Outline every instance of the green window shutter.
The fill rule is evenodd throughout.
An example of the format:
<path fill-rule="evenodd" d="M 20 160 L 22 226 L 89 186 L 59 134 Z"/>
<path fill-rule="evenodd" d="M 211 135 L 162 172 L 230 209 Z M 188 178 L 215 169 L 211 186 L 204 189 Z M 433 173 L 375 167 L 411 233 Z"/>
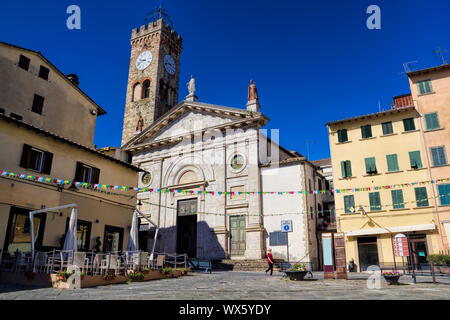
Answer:
<path fill-rule="evenodd" d="M 404 131 L 411 131 L 415 130 L 415 127 L 414 118 L 410 118 L 406 119 L 403 119 L 404 129 Z"/>
<path fill-rule="evenodd" d="M 439 166 L 446 165 L 447 163 L 447 161 L 444 147 L 434 147 L 430 148 L 433 166 Z"/>
<path fill-rule="evenodd" d="M 342 177 L 345 178 L 346 176 L 346 163 L 345 161 L 341 161 L 341 169 Z"/>
<path fill-rule="evenodd" d="M 377 172 L 375 158 L 373 157 L 369 157 L 371 158 L 365 158 L 366 172 L 368 174 L 373 174 Z"/>
<path fill-rule="evenodd" d="M 391 172 L 399 171 L 398 162 L 397 154 L 386 155 L 387 161 L 388 171 Z"/>
<path fill-rule="evenodd" d="M 365 126 L 361 126 L 362 139 L 363 138 L 368 138 L 372 137 L 372 134 L 371 125 L 363 125 Z"/>
<path fill-rule="evenodd" d="M 347 177 L 352 177 L 351 161 L 347 160 L 349 161 L 346 161 L 346 169 Z"/>
<path fill-rule="evenodd" d="M 413 152 L 409 152 L 410 162 L 412 170 L 413 169 L 417 169 L 422 168 L 422 163 L 420 153 L 420 151 L 411 151 Z"/>
<path fill-rule="evenodd" d="M 425 121 L 426 129 L 428 130 L 432 130 L 439 129 L 440 127 L 440 125 L 437 112 L 433 113 L 431 113 L 425 114 Z"/>
<path fill-rule="evenodd" d="M 351 213 L 355 211 L 354 209 L 353 211 L 350 209 L 355 207 L 354 202 L 354 196 L 352 195 L 346 195 L 348 196 L 344 196 L 344 203 L 345 213 Z"/>
<path fill-rule="evenodd" d="M 393 129 L 392 122 L 385 122 L 387 123 L 382 123 L 382 127 L 383 135 L 393 134 L 391 133 L 393 133 Z"/>
<path fill-rule="evenodd" d="M 338 142 L 340 142 L 340 143 L 348 141 L 348 139 L 347 130 L 345 129 L 340 129 L 336 132 L 338 132 Z"/>
<path fill-rule="evenodd" d="M 394 209 L 401 209 L 405 207 L 404 204 L 403 191 L 401 190 L 391 190 L 393 206 Z"/>
<path fill-rule="evenodd" d="M 441 205 L 450 205 L 450 184 L 447 184 L 443 185 L 438 185 L 439 196 Z"/>
<path fill-rule="evenodd" d="M 381 210 L 381 205 L 379 192 L 372 192 L 374 193 L 369 193 L 370 209 L 372 211 L 377 211 Z"/>
<path fill-rule="evenodd" d="M 431 93 L 432 91 L 431 81 L 429 80 L 426 80 L 418 82 L 418 86 L 420 94 L 422 94 Z"/>
<path fill-rule="evenodd" d="M 415 188 L 415 192 L 416 200 L 417 207 L 424 207 L 429 206 L 426 187 L 417 187 L 419 188 Z"/>

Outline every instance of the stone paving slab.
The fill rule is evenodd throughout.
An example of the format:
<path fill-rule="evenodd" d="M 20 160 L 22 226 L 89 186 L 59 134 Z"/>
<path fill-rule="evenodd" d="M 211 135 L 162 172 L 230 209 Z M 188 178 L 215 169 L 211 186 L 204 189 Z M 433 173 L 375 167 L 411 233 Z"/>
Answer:
<path fill-rule="evenodd" d="M 441 299 L 450 300 L 450 281 L 448 277 L 438 278 L 439 284 L 433 284 L 430 277 L 418 277 L 418 283 L 413 285 L 409 276 L 402 276 L 399 286 L 388 286 L 384 279 L 381 279 L 381 288 L 369 290 L 367 286 L 367 274 L 351 274 L 349 280 L 341 280 L 323 279 L 322 273 L 315 273 L 313 280 L 297 281 L 289 281 L 279 273 L 269 276 L 263 273 L 251 272 L 230 272 L 196 273 L 174 279 L 165 279 L 146 282 L 139 282 L 128 284 L 120 284 L 74 290 L 70 290 L 47 288 L 37 288 L 7 284 L 0 284 L 0 300 L 130 300 L 155 300 L 159 299 L 172 300 L 241 300 L 250 299 L 263 300 L 267 299 L 280 300 L 311 300 L 327 299 L 356 300 L 375 299 L 392 300 Z"/>

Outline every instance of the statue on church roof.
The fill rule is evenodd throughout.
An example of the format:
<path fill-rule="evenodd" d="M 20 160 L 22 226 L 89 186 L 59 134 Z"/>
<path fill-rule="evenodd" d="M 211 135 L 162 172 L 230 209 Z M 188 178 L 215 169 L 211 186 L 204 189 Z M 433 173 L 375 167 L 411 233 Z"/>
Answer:
<path fill-rule="evenodd" d="M 256 86 L 253 80 L 250 80 L 250 83 L 248 89 L 248 102 L 250 102 L 254 100 L 258 100 L 258 94 Z"/>
<path fill-rule="evenodd" d="M 186 101 L 197 101 L 198 97 L 195 94 L 196 88 L 195 79 L 193 75 L 191 75 L 191 79 L 189 81 L 186 85 L 188 90 L 188 94 L 186 97 Z"/>
<path fill-rule="evenodd" d="M 247 110 L 253 112 L 260 112 L 260 108 L 258 92 L 256 86 L 256 85 L 253 80 L 250 80 L 250 83 L 248 87 L 248 95 Z"/>
<path fill-rule="evenodd" d="M 195 79 L 193 75 L 191 75 L 191 78 L 187 84 L 188 91 L 189 95 L 195 95 L 196 88 L 195 85 Z"/>

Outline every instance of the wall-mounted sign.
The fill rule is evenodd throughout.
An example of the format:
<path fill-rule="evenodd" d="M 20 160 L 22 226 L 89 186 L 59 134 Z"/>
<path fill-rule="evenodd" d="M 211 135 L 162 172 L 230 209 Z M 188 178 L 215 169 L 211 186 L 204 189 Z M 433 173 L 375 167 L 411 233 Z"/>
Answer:
<path fill-rule="evenodd" d="M 293 231 L 292 220 L 282 220 L 281 223 L 281 228 L 282 232 L 291 232 Z"/>

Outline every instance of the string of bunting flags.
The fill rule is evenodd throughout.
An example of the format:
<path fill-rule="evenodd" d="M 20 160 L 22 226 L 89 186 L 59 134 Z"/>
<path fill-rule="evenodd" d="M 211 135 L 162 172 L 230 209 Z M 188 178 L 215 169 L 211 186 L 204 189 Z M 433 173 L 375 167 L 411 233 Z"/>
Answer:
<path fill-rule="evenodd" d="M 184 190 L 166 189 L 168 188 L 157 189 L 145 187 L 126 186 L 106 184 L 94 184 L 85 182 L 81 182 L 31 175 L 16 173 L 4 170 L 0 170 L 0 176 L 46 183 L 51 183 L 57 185 L 71 185 L 82 188 L 91 189 L 98 189 L 111 190 L 147 192 L 174 193 L 190 194 L 223 195 L 245 194 L 252 195 L 256 194 L 269 195 L 284 195 L 307 194 L 323 194 L 342 193 L 368 191 L 374 191 L 386 189 L 393 189 L 409 187 L 420 185 L 425 185 L 439 183 L 450 182 L 450 178 L 438 179 L 433 180 L 398 184 L 371 187 L 349 188 L 341 189 L 319 190 L 284 191 L 255 191 L 239 192 L 217 191 L 204 191 Z"/>

